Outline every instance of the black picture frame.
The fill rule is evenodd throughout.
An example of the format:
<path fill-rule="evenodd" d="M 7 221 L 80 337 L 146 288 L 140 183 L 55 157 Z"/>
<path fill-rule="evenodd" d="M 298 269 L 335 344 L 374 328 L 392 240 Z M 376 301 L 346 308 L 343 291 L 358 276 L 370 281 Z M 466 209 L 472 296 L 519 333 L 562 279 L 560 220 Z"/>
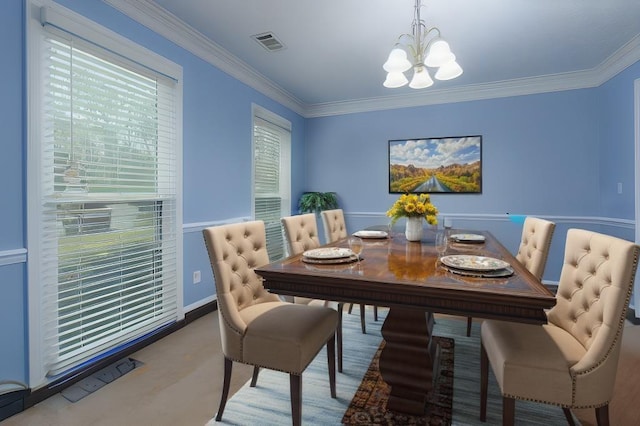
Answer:
<path fill-rule="evenodd" d="M 388 158 L 389 172 L 389 193 L 432 193 L 453 194 L 457 193 L 476 194 L 482 193 L 482 135 L 477 135 L 467 136 L 441 137 L 389 140 Z"/>

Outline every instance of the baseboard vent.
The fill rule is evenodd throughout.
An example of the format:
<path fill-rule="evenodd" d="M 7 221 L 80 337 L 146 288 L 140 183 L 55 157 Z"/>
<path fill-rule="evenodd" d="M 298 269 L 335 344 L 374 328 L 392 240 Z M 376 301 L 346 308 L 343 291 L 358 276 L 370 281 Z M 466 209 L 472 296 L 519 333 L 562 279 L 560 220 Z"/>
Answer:
<path fill-rule="evenodd" d="M 136 368 L 143 365 L 140 361 L 130 358 L 125 358 L 114 363 L 83 379 L 73 385 L 66 388 L 60 392 L 64 398 L 74 403 L 96 391 L 104 386 Z"/>
<path fill-rule="evenodd" d="M 0 395 L 0 421 L 4 420 L 9 417 L 21 412 L 24 410 L 24 398 L 30 393 L 29 389 L 20 389 L 8 391 Z"/>

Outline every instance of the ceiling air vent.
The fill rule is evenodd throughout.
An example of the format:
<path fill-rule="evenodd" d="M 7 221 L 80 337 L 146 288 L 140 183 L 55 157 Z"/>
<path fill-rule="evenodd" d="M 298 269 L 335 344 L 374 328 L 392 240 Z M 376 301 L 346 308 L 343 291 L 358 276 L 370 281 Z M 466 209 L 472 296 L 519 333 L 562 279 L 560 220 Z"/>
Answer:
<path fill-rule="evenodd" d="M 262 46 L 269 51 L 278 51 L 284 49 L 285 47 L 275 36 L 273 33 L 269 32 L 268 33 L 264 33 L 251 36 Z"/>

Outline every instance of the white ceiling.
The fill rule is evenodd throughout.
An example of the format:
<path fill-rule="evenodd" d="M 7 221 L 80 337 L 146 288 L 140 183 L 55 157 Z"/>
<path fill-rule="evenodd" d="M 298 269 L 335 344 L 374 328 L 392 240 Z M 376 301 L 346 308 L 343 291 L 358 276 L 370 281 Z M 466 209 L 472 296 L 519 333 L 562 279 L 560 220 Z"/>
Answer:
<path fill-rule="evenodd" d="M 478 93 L 499 88 L 528 86 L 532 92 L 597 85 L 605 81 L 596 74 L 607 74 L 606 79 L 640 58 L 640 0 L 423 0 L 422 16 L 428 27 L 437 26 L 450 45 L 464 71 L 463 75 L 451 81 L 436 81 L 433 87 L 417 91 L 409 88 L 389 89 L 382 86 L 385 75 L 382 65 L 400 34 L 410 32 L 415 0 L 324 0 L 320 1 L 280 0 L 105 0 L 121 9 L 144 3 L 146 15 L 155 14 L 154 21 L 178 26 L 191 32 L 190 37 L 199 37 L 246 66 L 304 108 L 377 101 L 380 106 L 386 100 L 410 96 L 427 99 L 429 92 L 438 93 L 441 98 L 471 91 Z M 250 36 L 271 31 L 287 48 L 277 52 L 268 52 Z"/>

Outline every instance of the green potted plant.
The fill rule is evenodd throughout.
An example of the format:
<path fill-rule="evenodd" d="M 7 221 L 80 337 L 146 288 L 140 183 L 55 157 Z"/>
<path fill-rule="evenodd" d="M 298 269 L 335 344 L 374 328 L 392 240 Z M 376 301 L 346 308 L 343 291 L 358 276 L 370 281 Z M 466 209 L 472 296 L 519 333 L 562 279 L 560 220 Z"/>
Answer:
<path fill-rule="evenodd" d="M 318 214 L 324 210 L 329 210 L 338 208 L 337 196 L 335 192 L 304 192 L 300 198 L 298 204 L 298 206 L 300 213 L 314 213 Z"/>

